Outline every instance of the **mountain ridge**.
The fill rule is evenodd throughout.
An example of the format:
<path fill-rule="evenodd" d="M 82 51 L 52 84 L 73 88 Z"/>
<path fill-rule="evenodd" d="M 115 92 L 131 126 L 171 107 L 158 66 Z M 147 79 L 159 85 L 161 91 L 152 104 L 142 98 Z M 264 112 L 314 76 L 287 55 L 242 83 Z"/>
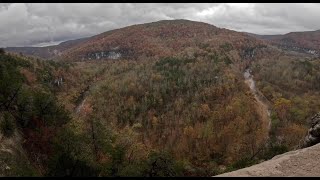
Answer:
<path fill-rule="evenodd" d="M 187 46 L 181 42 L 188 40 L 188 36 L 195 38 L 197 38 L 192 35 L 203 36 L 200 40 L 205 41 L 213 37 L 209 34 L 213 32 L 226 35 L 227 36 L 235 36 L 252 37 L 257 40 L 262 40 L 281 49 L 316 55 L 320 55 L 320 30 L 296 32 L 290 32 L 285 34 L 267 35 L 262 35 L 246 32 L 240 32 L 218 27 L 208 23 L 182 19 L 177 19 L 175 20 L 163 20 L 147 23 L 136 24 L 107 31 L 93 36 L 61 42 L 60 44 L 52 46 L 40 47 L 9 47 L 5 48 L 6 51 L 19 53 L 20 52 L 26 55 L 38 56 L 42 58 L 57 59 L 66 59 L 71 60 L 77 59 L 76 61 L 99 59 L 116 59 L 123 55 L 122 58 L 127 58 L 136 54 L 149 56 L 158 55 L 154 52 L 156 48 L 164 50 L 158 54 L 163 54 L 171 55 L 180 50 L 178 46 L 182 45 Z M 166 38 L 175 36 L 184 40 L 177 39 L 169 44 L 162 42 L 168 40 Z M 189 31 L 182 27 L 193 28 L 202 28 L 203 32 L 200 31 L 196 32 Z M 169 45 L 177 42 L 181 43 L 173 47 Z M 219 41 L 228 39 L 228 37 L 220 37 Z M 119 44 L 120 45 L 125 46 L 117 50 Z M 149 40 L 145 40 L 142 38 L 152 38 Z M 145 47 L 147 52 L 142 52 Z M 166 27 L 171 29 L 170 31 L 166 30 Z M 137 48 L 132 48 L 132 46 L 139 47 Z M 163 46 L 168 46 L 168 48 L 164 48 Z M 175 49 L 173 53 L 171 49 Z M 159 32 L 156 31 L 157 27 Z M 176 34 L 182 34 L 179 36 Z"/>
<path fill-rule="evenodd" d="M 225 41 L 235 45 L 242 46 L 245 41 L 249 40 L 249 41 L 257 44 L 261 43 L 260 40 L 248 36 L 244 33 L 217 27 L 207 23 L 181 19 L 176 20 L 162 20 L 154 22 L 133 25 L 104 32 L 84 39 L 74 40 L 72 41 L 79 41 L 79 43 L 74 43 L 67 47 L 61 46 L 65 43 L 70 44 L 70 41 L 60 43 L 60 45 L 44 47 L 14 47 L 6 48 L 7 51 L 22 52 L 22 54 L 39 56 L 44 58 L 57 59 L 64 59 L 80 61 L 94 59 L 103 59 L 103 57 L 112 57 L 104 59 L 118 59 L 121 53 L 123 58 L 131 58 L 135 59 L 141 56 L 167 56 L 175 54 L 183 50 L 187 47 L 195 47 L 204 42 L 210 41 L 217 44 Z M 42 55 L 43 51 L 48 52 Z M 59 51 L 54 52 L 55 48 Z M 96 54 L 98 51 L 99 55 Z"/>
<path fill-rule="evenodd" d="M 259 35 L 251 33 L 246 33 L 250 36 L 258 38 L 269 42 L 273 45 L 277 46 L 283 49 L 287 50 L 300 52 L 313 55 L 318 56 L 320 55 L 320 30 L 316 30 L 314 31 L 293 32 L 291 32 L 281 35 Z"/>

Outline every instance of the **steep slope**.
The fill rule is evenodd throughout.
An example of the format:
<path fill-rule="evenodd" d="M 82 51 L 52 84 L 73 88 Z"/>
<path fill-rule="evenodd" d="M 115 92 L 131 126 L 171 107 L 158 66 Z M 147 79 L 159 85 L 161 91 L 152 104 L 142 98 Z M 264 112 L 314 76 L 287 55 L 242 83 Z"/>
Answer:
<path fill-rule="evenodd" d="M 49 59 L 55 56 L 59 56 L 65 50 L 77 45 L 78 44 L 85 42 L 88 38 L 80 38 L 82 39 L 71 40 L 64 42 L 61 43 L 57 45 L 52 46 L 40 47 L 8 47 L 4 49 L 9 52 L 21 53 L 25 55 L 43 58 L 45 59 Z"/>
<path fill-rule="evenodd" d="M 28 176 L 41 175 L 45 171 L 48 161 L 52 156 L 53 140 L 61 127 L 70 119 L 68 113 L 64 108 L 57 100 L 55 93 L 59 91 L 62 81 L 61 75 L 66 72 L 67 67 L 58 62 L 58 64 L 52 61 L 43 61 L 6 54 L 1 53 L 0 56 L 0 140 L 1 144 L 0 155 L 0 161 L 2 165 L 0 167 L 0 176 Z"/>

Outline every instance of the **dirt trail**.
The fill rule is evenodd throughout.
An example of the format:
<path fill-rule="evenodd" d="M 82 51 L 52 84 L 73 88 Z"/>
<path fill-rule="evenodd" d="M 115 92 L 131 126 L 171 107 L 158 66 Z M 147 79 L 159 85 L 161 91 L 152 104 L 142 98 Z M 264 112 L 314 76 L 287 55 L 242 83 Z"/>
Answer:
<path fill-rule="evenodd" d="M 269 132 L 271 128 L 270 108 L 270 106 L 267 100 L 260 91 L 256 88 L 255 83 L 251 74 L 250 69 L 246 69 L 245 73 L 244 71 L 245 82 L 250 88 L 251 92 L 253 93 L 257 103 L 257 108 L 258 112 L 261 117 L 263 125 L 263 127 L 267 127 L 264 130 L 265 137 L 268 139 L 269 137 Z"/>
<path fill-rule="evenodd" d="M 80 95 L 78 98 L 75 109 L 74 110 L 76 114 L 79 114 L 81 111 L 83 107 L 86 100 L 86 95 L 88 92 L 90 88 L 90 85 L 88 85 L 85 89 Z"/>
<path fill-rule="evenodd" d="M 81 103 L 78 104 L 75 109 L 75 113 L 78 114 L 80 113 L 83 107 L 86 100 L 84 97 L 83 100 L 82 99 Z"/>

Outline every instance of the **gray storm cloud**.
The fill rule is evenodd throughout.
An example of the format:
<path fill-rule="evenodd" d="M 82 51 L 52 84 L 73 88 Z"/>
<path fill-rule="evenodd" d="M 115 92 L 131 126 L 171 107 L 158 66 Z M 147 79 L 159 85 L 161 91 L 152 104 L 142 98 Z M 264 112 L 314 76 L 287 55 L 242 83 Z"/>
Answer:
<path fill-rule="evenodd" d="M 186 19 L 205 22 L 219 27 L 226 28 L 238 31 L 243 31 L 260 34 L 282 34 L 294 31 L 307 31 L 320 29 L 320 25 L 318 22 L 320 18 L 320 4 L 255 4 L 215 3 L 211 4 L 205 3 L 193 4 L 189 3 L 177 4 L 172 3 L 168 4 L 161 3 L 157 4 L 136 4 L 132 3 L 122 4 L 85 4 L 81 3 L 77 4 L 53 4 L 1 3 L 0 8 L 0 47 L 19 46 L 30 46 L 40 44 L 46 44 L 95 35 L 109 30 L 119 28 L 130 25 L 151 22 L 161 20 L 182 19 Z"/>

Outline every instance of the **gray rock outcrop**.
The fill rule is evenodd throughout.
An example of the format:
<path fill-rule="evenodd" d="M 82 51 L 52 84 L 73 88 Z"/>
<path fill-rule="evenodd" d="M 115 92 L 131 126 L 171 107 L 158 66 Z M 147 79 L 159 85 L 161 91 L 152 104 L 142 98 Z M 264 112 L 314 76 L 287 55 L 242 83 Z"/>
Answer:
<path fill-rule="evenodd" d="M 308 129 L 308 133 L 304 140 L 303 145 L 302 143 L 301 148 L 304 148 L 312 146 L 318 143 L 320 143 L 320 113 L 317 113 L 316 115 L 311 118 L 311 126 L 309 130 Z"/>

